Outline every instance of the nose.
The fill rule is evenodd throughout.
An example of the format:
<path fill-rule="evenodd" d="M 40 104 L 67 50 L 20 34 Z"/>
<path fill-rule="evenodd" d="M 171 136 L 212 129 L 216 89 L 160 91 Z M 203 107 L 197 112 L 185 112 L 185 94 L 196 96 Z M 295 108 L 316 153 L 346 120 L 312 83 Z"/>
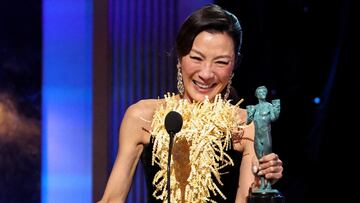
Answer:
<path fill-rule="evenodd" d="M 204 66 L 199 73 L 199 75 L 200 79 L 201 79 L 205 82 L 207 82 L 211 80 L 213 80 L 213 79 L 215 75 L 212 69 L 211 64 L 204 64 Z"/>

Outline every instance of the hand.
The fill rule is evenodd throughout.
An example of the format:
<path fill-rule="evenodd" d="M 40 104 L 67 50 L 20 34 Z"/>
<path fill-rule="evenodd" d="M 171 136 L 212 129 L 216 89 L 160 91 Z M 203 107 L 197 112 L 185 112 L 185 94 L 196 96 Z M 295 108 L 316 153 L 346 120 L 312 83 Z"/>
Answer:
<path fill-rule="evenodd" d="M 262 157 L 259 161 L 259 165 L 257 171 L 257 175 L 261 176 L 264 175 L 267 180 L 271 181 L 272 185 L 273 184 L 279 180 L 282 176 L 283 167 L 282 166 L 282 161 L 279 159 L 277 154 L 273 153 L 272 153 Z"/>

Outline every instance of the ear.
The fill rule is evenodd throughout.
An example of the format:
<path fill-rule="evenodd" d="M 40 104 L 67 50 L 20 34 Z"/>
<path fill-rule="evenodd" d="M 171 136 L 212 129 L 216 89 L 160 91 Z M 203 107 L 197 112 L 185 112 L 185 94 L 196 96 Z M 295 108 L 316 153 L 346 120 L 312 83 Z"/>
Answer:
<path fill-rule="evenodd" d="M 179 68 L 181 67 L 180 61 L 179 57 L 177 60 L 177 66 L 176 64 L 177 68 Z"/>

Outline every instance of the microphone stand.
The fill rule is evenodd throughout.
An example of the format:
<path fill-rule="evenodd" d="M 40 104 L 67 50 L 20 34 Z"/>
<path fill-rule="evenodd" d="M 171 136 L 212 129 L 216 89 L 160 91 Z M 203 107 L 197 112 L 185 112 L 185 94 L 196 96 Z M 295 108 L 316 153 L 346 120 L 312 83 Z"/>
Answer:
<path fill-rule="evenodd" d="M 172 132 L 170 132 L 169 135 L 169 140 L 170 138 L 169 145 L 168 155 L 167 170 L 167 185 L 168 199 L 168 203 L 170 203 L 171 192 L 170 189 L 170 173 L 171 175 L 170 168 L 171 157 L 173 144 L 174 133 Z"/>
<path fill-rule="evenodd" d="M 166 115 L 164 124 L 165 124 L 166 131 L 168 132 L 169 136 L 169 148 L 168 153 L 167 172 L 167 183 L 168 201 L 166 202 L 170 203 L 171 196 L 170 185 L 170 174 L 171 176 L 170 168 L 171 158 L 173 143 L 173 139 L 176 133 L 180 131 L 182 127 L 183 122 L 182 117 L 178 112 L 174 111 L 171 111 Z"/>

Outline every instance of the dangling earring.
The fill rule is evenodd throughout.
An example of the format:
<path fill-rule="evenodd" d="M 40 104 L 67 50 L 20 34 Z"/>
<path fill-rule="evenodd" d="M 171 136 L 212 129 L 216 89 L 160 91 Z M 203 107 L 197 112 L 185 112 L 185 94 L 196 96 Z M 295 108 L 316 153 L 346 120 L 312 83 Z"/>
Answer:
<path fill-rule="evenodd" d="M 184 88 L 183 81 L 182 77 L 181 68 L 180 64 L 178 62 L 177 69 L 178 69 L 177 76 L 177 85 L 178 91 L 181 96 L 184 94 Z"/>
<path fill-rule="evenodd" d="M 228 84 L 226 88 L 226 93 L 225 91 L 224 99 L 227 100 L 230 94 L 231 88 L 232 79 L 234 75 L 234 74 L 233 72 L 229 80 Z"/>

